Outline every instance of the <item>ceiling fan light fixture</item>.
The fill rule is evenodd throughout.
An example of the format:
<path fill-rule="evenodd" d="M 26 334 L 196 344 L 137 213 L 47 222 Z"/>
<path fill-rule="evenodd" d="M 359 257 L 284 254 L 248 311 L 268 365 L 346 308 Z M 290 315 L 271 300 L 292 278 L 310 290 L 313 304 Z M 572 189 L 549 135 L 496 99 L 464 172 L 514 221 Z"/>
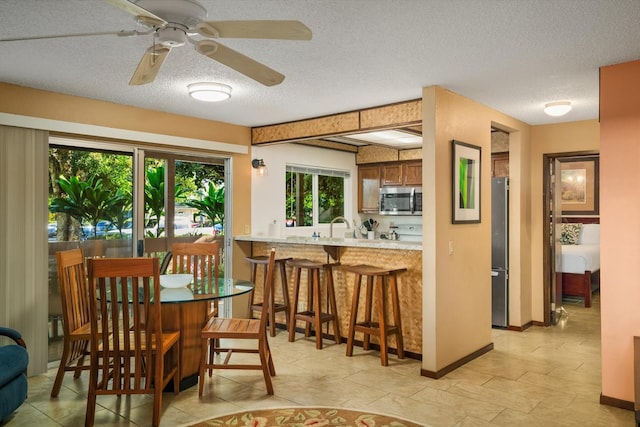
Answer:
<path fill-rule="evenodd" d="M 198 100 L 208 102 L 219 102 L 230 98 L 232 88 L 225 84 L 209 82 L 202 82 L 198 83 L 193 83 L 188 85 L 188 88 L 190 96 Z"/>
<path fill-rule="evenodd" d="M 568 113 L 572 108 L 570 101 L 556 101 L 549 103 L 545 104 L 544 111 L 547 115 L 556 117 L 564 115 Z"/>

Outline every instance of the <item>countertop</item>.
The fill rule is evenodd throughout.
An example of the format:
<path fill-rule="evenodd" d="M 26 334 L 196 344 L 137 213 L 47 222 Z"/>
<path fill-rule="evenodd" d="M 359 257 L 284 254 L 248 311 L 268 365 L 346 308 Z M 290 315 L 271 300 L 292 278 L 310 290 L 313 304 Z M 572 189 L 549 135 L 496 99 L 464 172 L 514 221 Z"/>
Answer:
<path fill-rule="evenodd" d="M 312 245 L 350 247 L 409 250 L 422 250 L 422 242 L 392 240 L 384 239 L 366 239 L 346 238 L 336 237 L 332 238 L 326 237 L 315 238 L 307 236 L 264 236 L 241 235 L 233 237 L 237 241 L 266 242 L 275 243 L 305 244 Z"/>

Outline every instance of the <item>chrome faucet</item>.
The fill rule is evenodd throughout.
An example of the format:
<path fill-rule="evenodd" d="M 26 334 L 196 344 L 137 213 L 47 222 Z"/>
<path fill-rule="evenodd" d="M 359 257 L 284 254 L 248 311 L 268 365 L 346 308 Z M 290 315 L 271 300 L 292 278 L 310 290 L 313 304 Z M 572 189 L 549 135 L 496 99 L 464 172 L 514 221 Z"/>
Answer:
<path fill-rule="evenodd" d="M 329 237 L 332 238 L 333 238 L 333 224 L 338 221 L 341 220 L 346 224 L 348 230 L 350 227 L 350 225 L 348 221 L 345 217 L 341 216 L 339 216 L 334 218 L 333 218 L 330 223 L 330 228 Z"/>

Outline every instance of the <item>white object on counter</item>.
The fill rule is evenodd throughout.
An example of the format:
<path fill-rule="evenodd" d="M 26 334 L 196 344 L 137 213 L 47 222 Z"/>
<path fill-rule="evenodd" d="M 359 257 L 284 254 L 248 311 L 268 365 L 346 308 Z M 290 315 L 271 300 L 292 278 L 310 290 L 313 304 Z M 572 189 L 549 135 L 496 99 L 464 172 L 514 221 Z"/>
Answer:
<path fill-rule="evenodd" d="M 367 238 L 370 240 L 374 240 L 376 236 L 375 237 L 376 233 L 375 231 L 368 231 L 367 234 Z"/>

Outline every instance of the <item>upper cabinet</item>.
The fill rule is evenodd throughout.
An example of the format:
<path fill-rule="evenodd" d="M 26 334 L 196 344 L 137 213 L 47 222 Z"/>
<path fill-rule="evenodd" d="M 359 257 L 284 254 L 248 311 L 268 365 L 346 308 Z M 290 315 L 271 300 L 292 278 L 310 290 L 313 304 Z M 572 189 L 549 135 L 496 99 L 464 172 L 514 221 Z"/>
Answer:
<path fill-rule="evenodd" d="M 404 185 L 418 186 L 422 185 L 422 161 L 407 161 L 405 162 L 396 162 L 389 164 L 383 164 L 381 167 L 381 172 L 382 176 L 381 183 L 382 186 L 406 186 Z"/>
<path fill-rule="evenodd" d="M 358 211 L 365 213 L 375 213 L 379 212 L 379 199 L 380 177 L 380 165 L 369 165 L 367 166 L 360 166 L 358 169 Z"/>
<path fill-rule="evenodd" d="M 385 164 L 381 166 L 381 171 L 382 177 L 381 182 L 382 186 L 394 186 L 403 185 L 403 172 L 402 163 L 397 162 L 390 164 Z"/>
<path fill-rule="evenodd" d="M 404 185 L 411 185 L 422 186 L 422 161 L 413 161 L 411 162 L 405 162 L 402 164 L 403 174 L 403 181 Z"/>

